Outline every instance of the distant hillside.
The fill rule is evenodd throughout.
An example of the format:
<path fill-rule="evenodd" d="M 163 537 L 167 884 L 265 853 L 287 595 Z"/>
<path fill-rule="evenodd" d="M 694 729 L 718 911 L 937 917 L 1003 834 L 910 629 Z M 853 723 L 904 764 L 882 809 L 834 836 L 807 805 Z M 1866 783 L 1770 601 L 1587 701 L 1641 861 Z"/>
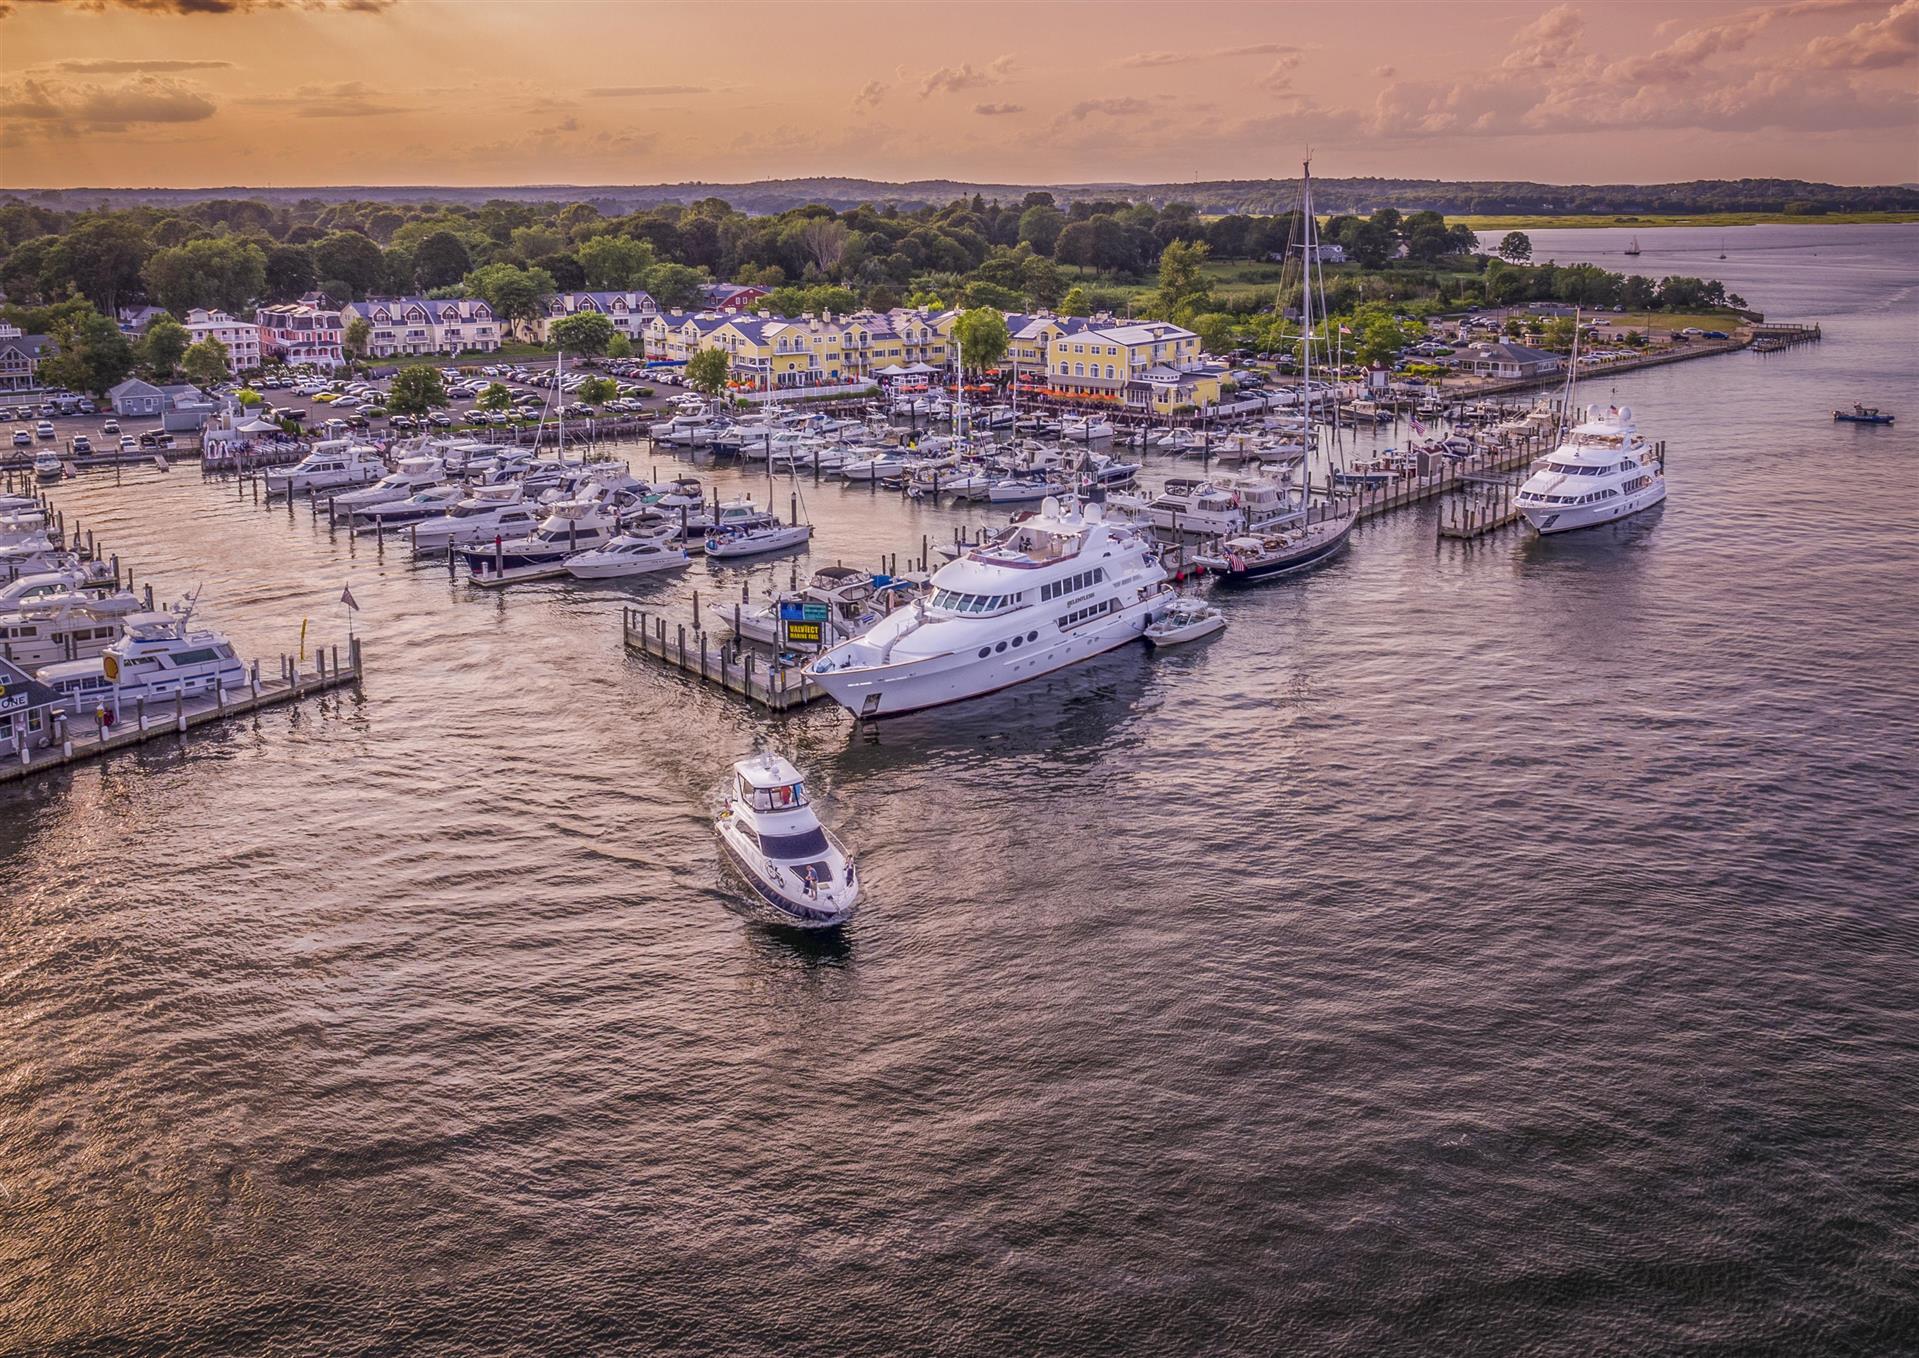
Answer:
<path fill-rule="evenodd" d="M 59 210 L 177 205 L 210 199 L 243 198 L 289 204 L 304 200 L 479 204 L 493 199 L 526 202 L 582 201 L 610 215 L 666 203 L 716 197 L 747 213 L 772 213 L 815 202 L 843 210 L 867 201 L 904 206 L 940 205 L 977 194 L 990 201 L 1016 201 L 1032 191 L 1051 192 L 1060 201 L 1095 199 L 1189 203 L 1208 213 L 1276 213 L 1296 202 L 1298 185 L 1293 180 L 1223 180 L 1173 184 L 989 184 L 937 179 L 895 182 L 823 177 L 724 184 L 703 182 L 629 186 L 532 185 L 464 188 L 425 186 L 343 186 L 265 189 L 240 186 L 192 189 L 75 189 L 6 191 L 10 198 Z M 1721 212 L 1919 211 L 1919 190 L 1911 186 L 1846 186 L 1791 180 L 1704 180 L 1652 185 L 1558 185 L 1524 182 L 1359 178 L 1315 180 L 1315 203 L 1323 213 L 1370 212 L 1378 208 L 1431 209 L 1450 214 L 1641 214 Z"/>

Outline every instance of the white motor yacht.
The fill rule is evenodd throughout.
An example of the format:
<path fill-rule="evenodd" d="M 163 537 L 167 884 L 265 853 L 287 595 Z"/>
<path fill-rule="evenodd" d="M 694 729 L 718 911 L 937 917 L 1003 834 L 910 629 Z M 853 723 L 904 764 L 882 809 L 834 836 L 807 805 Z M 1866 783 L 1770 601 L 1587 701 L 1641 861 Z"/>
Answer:
<path fill-rule="evenodd" d="M 402 499 L 374 505 L 359 512 L 357 529 L 375 533 L 440 518 L 468 498 L 469 488 L 456 482 L 426 487 Z"/>
<path fill-rule="evenodd" d="M 974 697 L 1037 678 L 1139 638 L 1171 597 L 1156 549 L 1143 530 L 1107 520 L 1099 504 L 1065 506 L 1050 498 L 1038 511 L 934 572 L 930 595 L 889 615 L 863 636 L 833 648 L 808 667 L 807 675 L 845 708 L 864 718 L 887 717 Z"/>
<path fill-rule="evenodd" d="M 1583 422 L 1573 427 L 1552 454 L 1534 465 L 1534 471 L 1514 495 L 1513 503 L 1539 533 L 1548 535 L 1615 521 L 1660 503 L 1667 493 L 1661 458 L 1636 430 L 1631 408 L 1594 406 L 1587 407 Z"/>
<path fill-rule="evenodd" d="M 408 533 L 417 551 L 436 552 L 470 543 L 525 536 L 535 530 L 544 515 L 541 509 L 525 501 L 516 483 L 477 487 L 440 517 L 409 524 Z"/>
<path fill-rule="evenodd" d="M 440 483 L 445 477 L 445 463 L 436 456 L 416 456 L 402 459 L 396 469 L 371 485 L 336 496 L 332 501 L 334 512 L 352 515 L 373 507 L 403 500 L 417 492 Z"/>
<path fill-rule="evenodd" d="M 885 452 L 846 463 L 840 470 L 841 477 L 848 482 L 873 482 L 887 480 L 906 474 L 908 465 L 907 460 L 895 452 Z"/>
<path fill-rule="evenodd" d="M 887 614 L 882 594 L 872 574 L 855 568 L 836 565 L 817 569 L 809 583 L 797 592 L 782 593 L 766 603 L 722 614 L 726 625 L 744 639 L 798 651 L 816 651 L 863 634 Z M 799 623 L 798 635 L 787 627 L 787 623 Z"/>
<path fill-rule="evenodd" d="M 94 658 L 55 663 L 42 668 L 37 678 L 66 697 L 69 710 L 81 715 L 101 707 L 121 718 L 140 701 L 152 703 L 208 694 L 217 689 L 239 689 L 248 686 L 249 674 L 227 637 L 215 630 L 190 628 L 191 608 L 180 610 L 131 613 L 124 617 L 124 634 Z"/>
<path fill-rule="evenodd" d="M 1096 415 L 1068 415 L 1061 420 L 1061 437 L 1063 441 L 1081 442 L 1111 439 L 1115 433 L 1115 427 L 1109 419 Z"/>
<path fill-rule="evenodd" d="M 0 657 L 31 671 L 46 665 L 98 656 L 122 634 L 122 620 L 142 608 L 140 600 L 129 591 L 108 596 L 65 591 L 55 594 L 35 596 L 0 614 Z"/>
<path fill-rule="evenodd" d="M 269 470 L 264 476 L 267 493 L 271 495 L 295 495 L 368 484 L 384 477 L 389 470 L 372 447 L 341 440 L 327 440 L 315 445 L 306 458 L 292 467 Z"/>
<path fill-rule="evenodd" d="M 65 463 L 57 453 L 47 452 L 36 457 L 33 462 L 33 469 L 38 479 L 43 482 L 56 482 L 62 479 L 66 473 Z"/>
<path fill-rule="evenodd" d="M 0 584 L 0 612 L 12 611 L 43 599 L 79 592 L 92 584 L 84 572 L 78 570 L 56 569 L 25 574 Z"/>
<path fill-rule="evenodd" d="M 726 855 L 753 887 L 767 917 L 780 924 L 809 929 L 834 928 L 847 922 L 856 907 L 860 885 L 854 864 L 843 848 L 819 823 L 799 770 L 781 757 L 769 753 L 736 762 L 726 804 L 715 825 Z"/>
<path fill-rule="evenodd" d="M 459 548 L 474 584 L 495 586 L 565 574 L 566 559 L 578 553 L 600 547 L 617 535 L 616 518 L 603 506 L 594 502 L 574 501 L 546 507 L 549 512 L 531 535 L 510 540 L 498 535 L 493 543 L 478 543 Z"/>
<path fill-rule="evenodd" d="M 630 532 L 618 534 L 601 547 L 566 558 L 566 570 L 573 578 L 590 580 L 622 578 L 663 571 L 682 569 L 690 565 L 692 559 L 684 548 L 671 541 L 670 536 L 656 531 Z"/>

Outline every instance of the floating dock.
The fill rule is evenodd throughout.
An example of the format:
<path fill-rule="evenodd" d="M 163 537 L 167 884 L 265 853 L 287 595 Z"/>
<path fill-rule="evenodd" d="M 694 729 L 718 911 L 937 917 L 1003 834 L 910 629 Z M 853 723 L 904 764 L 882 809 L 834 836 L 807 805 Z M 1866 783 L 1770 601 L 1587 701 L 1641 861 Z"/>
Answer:
<path fill-rule="evenodd" d="M 351 639 L 344 663 L 335 648 L 330 656 L 325 650 L 316 651 L 311 670 L 294 657 L 280 656 L 278 677 L 263 677 L 261 663 L 254 661 L 248 687 L 154 703 L 138 702 L 131 716 L 123 714 L 121 721 L 103 729 L 92 715 L 60 719 L 50 746 L 23 752 L 23 759 L 0 762 L 0 786 L 31 775 L 169 736 L 183 736 L 192 729 L 237 716 L 291 703 L 315 694 L 359 684 L 362 670 L 361 642 Z"/>

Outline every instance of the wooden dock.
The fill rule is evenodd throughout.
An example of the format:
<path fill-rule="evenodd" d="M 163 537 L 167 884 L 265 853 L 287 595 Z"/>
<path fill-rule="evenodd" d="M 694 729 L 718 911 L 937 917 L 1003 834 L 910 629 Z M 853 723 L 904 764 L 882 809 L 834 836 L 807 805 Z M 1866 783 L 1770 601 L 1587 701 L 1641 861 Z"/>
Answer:
<path fill-rule="evenodd" d="M 623 643 L 627 649 L 664 662 L 689 676 L 740 695 L 774 712 L 784 712 L 828 696 L 824 690 L 806 678 L 803 669 L 783 665 L 730 637 L 721 642 L 697 625 L 690 633 L 686 623 L 675 623 L 669 635 L 667 618 L 628 606 L 622 610 Z"/>
<path fill-rule="evenodd" d="M 260 662 L 254 662 L 247 688 L 190 697 L 176 695 L 171 702 L 138 702 L 132 714 L 103 729 L 93 715 L 58 718 L 52 745 L 23 753 L 23 759 L 0 762 L 0 785 L 15 781 L 46 770 L 113 753 L 121 749 L 170 736 L 183 736 L 194 728 L 289 703 L 333 689 L 357 685 L 363 672 L 360 641 L 353 639 L 343 663 L 336 647 L 330 656 L 325 650 L 316 651 L 311 670 L 294 657 L 282 656 L 277 677 L 264 677 Z"/>
<path fill-rule="evenodd" d="M 1761 324 L 1751 326 L 1753 350 L 1759 353 L 1770 353 L 1803 344 L 1817 342 L 1822 339 L 1821 327 L 1817 324 L 1806 325 L 1794 324 Z"/>
<path fill-rule="evenodd" d="M 1460 493 L 1442 500 L 1438 531 L 1441 538 L 1470 539 L 1485 535 L 1519 521 L 1524 515 L 1513 505 L 1512 494 L 1517 487 L 1515 481 L 1507 476 L 1474 475 L 1466 478 Z"/>

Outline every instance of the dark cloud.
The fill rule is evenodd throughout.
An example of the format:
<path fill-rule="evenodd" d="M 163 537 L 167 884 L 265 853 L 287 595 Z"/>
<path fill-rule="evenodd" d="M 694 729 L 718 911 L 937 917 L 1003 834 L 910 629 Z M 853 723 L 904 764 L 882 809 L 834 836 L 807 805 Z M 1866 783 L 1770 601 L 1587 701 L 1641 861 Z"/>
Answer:
<path fill-rule="evenodd" d="M 983 103 L 975 105 L 973 112 L 982 116 L 1003 116 L 1021 113 L 1025 111 L 1025 106 L 1014 103 Z"/>
<path fill-rule="evenodd" d="M 203 93 L 177 82 L 148 76 L 118 85 L 70 85 L 32 80 L 21 81 L 12 97 L 0 102 L 0 118 L 28 120 L 50 134 L 116 130 L 139 124 L 175 124 L 199 121 L 212 117 L 218 109 Z"/>

